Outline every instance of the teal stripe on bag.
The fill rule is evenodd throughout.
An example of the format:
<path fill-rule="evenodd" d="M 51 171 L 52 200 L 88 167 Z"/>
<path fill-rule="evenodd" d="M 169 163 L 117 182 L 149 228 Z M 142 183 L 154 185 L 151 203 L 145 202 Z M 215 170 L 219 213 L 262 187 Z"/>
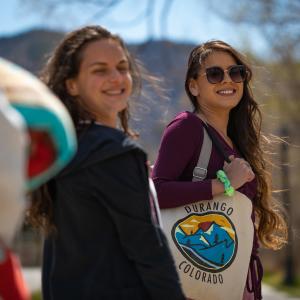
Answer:
<path fill-rule="evenodd" d="M 29 107 L 24 105 L 16 104 L 11 105 L 19 112 L 21 113 L 25 120 L 28 128 L 37 129 L 46 131 L 52 139 L 56 149 L 57 153 L 57 158 L 51 167 L 44 172 L 33 178 L 27 181 L 27 188 L 32 189 L 36 188 L 40 185 L 45 182 L 51 177 L 60 171 L 71 159 L 75 153 L 77 148 L 76 136 L 73 128 L 71 123 L 61 119 L 53 112 L 47 109 L 40 107 Z"/>

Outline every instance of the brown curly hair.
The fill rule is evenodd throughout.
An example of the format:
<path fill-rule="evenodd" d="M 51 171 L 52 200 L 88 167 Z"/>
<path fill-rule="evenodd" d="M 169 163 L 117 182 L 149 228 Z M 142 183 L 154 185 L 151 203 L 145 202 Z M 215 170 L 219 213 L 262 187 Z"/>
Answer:
<path fill-rule="evenodd" d="M 203 64 L 206 59 L 212 52 L 219 51 L 229 53 L 235 60 L 237 64 L 246 66 L 247 72 L 247 77 L 244 83 L 244 92 L 239 104 L 230 111 L 228 127 L 228 135 L 232 140 L 244 157 L 250 164 L 256 176 L 258 184 L 257 194 L 253 202 L 257 222 L 256 222 L 259 240 L 265 247 L 273 249 L 280 249 L 287 241 L 287 225 L 284 219 L 281 207 L 275 198 L 272 197 L 271 188 L 271 178 L 270 174 L 267 170 L 267 165 L 269 161 L 265 158 L 266 154 L 266 147 L 270 140 L 261 133 L 262 115 L 257 102 L 254 100 L 250 85 L 250 81 L 252 77 L 252 71 L 244 56 L 225 42 L 218 40 L 212 40 L 197 46 L 191 51 L 188 62 L 188 67 L 185 82 L 185 90 L 193 106 L 195 112 L 200 112 L 201 108 L 196 97 L 192 95 L 189 88 L 190 79 L 196 79 Z"/>
<path fill-rule="evenodd" d="M 78 136 L 84 131 L 88 125 L 81 125 L 80 120 L 87 120 L 93 123 L 95 119 L 92 113 L 88 111 L 81 101 L 75 97 L 71 96 L 68 92 L 66 85 L 67 79 L 74 78 L 78 75 L 84 50 L 90 43 L 105 39 L 112 39 L 119 43 L 123 50 L 129 62 L 129 69 L 132 79 L 133 84 L 131 97 L 139 96 L 141 89 L 141 80 L 142 76 L 140 64 L 131 56 L 123 41 L 118 35 L 114 35 L 104 28 L 100 26 L 86 26 L 67 34 L 51 55 L 41 74 L 41 79 L 59 99 L 63 102 L 70 114 L 75 126 Z M 41 228 L 45 233 L 49 233 L 55 231 L 53 220 L 52 201 L 49 191 L 52 185 L 48 183 L 31 193 L 31 205 L 27 212 L 27 221 L 35 227 Z M 134 138 L 138 135 L 130 129 L 128 123 L 130 117 L 129 106 L 118 114 L 119 118 L 120 124 L 125 134 Z"/>

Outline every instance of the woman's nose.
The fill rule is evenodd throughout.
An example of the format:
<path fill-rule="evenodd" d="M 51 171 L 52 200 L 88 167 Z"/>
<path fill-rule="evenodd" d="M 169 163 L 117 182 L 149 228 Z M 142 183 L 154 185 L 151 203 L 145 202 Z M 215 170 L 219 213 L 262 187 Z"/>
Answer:
<path fill-rule="evenodd" d="M 110 73 L 110 81 L 117 82 L 118 82 L 122 81 L 122 77 L 121 73 L 117 70 L 115 69 L 114 71 L 113 69 Z"/>
<path fill-rule="evenodd" d="M 223 82 L 232 82 L 232 80 L 228 70 L 224 70 L 224 77 L 222 81 Z"/>

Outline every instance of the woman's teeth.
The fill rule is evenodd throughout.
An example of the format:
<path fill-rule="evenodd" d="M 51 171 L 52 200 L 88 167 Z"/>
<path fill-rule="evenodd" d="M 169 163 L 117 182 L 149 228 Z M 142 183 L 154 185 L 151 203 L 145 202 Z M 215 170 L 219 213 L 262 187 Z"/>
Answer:
<path fill-rule="evenodd" d="M 114 96 L 112 95 L 118 95 L 122 94 L 123 90 L 108 90 L 110 91 L 105 91 L 106 94 Z"/>
<path fill-rule="evenodd" d="M 230 95 L 234 94 L 235 90 L 231 89 L 229 90 L 223 90 L 217 91 L 218 94 L 225 95 Z"/>

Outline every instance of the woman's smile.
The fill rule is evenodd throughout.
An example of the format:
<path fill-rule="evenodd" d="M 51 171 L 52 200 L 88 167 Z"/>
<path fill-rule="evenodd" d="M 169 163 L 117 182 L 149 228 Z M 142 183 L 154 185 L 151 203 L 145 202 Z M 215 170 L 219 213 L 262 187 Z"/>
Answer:
<path fill-rule="evenodd" d="M 120 88 L 122 89 L 110 89 L 102 91 L 102 93 L 103 93 L 109 96 L 115 96 L 124 94 L 125 90 L 125 88 Z"/>
<path fill-rule="evenodd" d="M 236 89 L 228 88 L 230 89 L 221 89 L 217 91 L 217 95 L 218 94 L 222 96 L 231 96 L 235 94 L 236 93 Z"/>

